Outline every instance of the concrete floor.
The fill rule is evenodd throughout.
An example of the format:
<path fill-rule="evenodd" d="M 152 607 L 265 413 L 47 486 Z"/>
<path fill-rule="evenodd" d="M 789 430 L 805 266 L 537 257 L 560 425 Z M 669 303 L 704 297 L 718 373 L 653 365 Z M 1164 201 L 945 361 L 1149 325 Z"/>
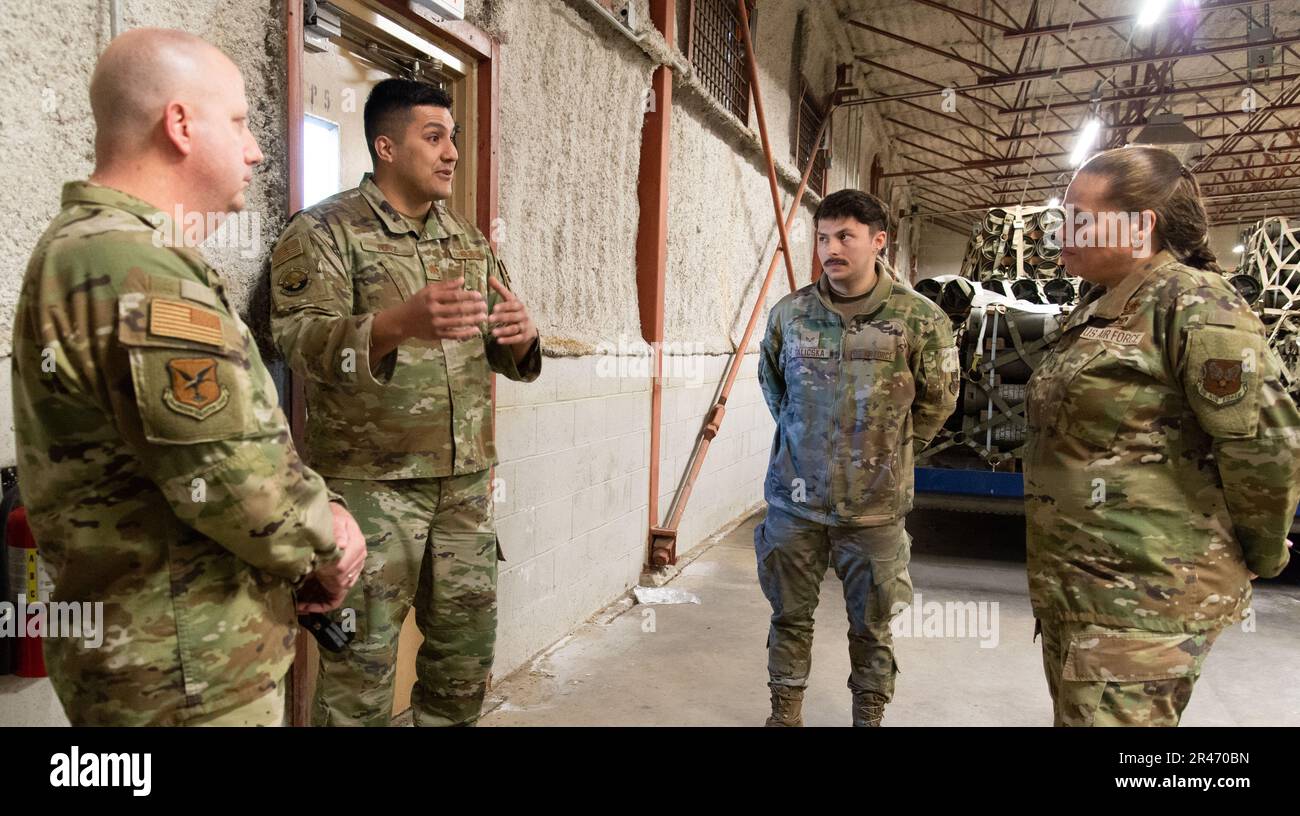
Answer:
<path fill-rule="evenodd" d="M 668 586 L 696 594 L 701 604 L 641 606 L 626 601 L 605 611 L 492 690 L 483 726 L 623 725 L 760 726 L 768 711 L 765 646 L 769 608 L 757 584 L 751 534 L 762 515 L 750 518 L 700 553 Z M 915 540 L 912 574 L 921 602 L 997 602 L 999 627 L 996 647 L 983 649 L 977 637 L 908 637 L 895 639 L 899 673 L 895 698 L 886 711 L 884 725 L 1051 725 L 1050 705 L 1033 628 L 1024 570 L 1022 521 L 1018 518 L 915 511 L 907 524 Z M 1232 628 L 1216 644 L 1182 721 L 1186 726 L 1300 725 L 1300 588 L 1294 582 L 1257 585 L 1255 632 Z M 804 711 L 807 726 L 843 726 L 849 723 L 848 665 L 845 616 L 838 579 L 828 570 L 818 610 L 812 671 Z"/>

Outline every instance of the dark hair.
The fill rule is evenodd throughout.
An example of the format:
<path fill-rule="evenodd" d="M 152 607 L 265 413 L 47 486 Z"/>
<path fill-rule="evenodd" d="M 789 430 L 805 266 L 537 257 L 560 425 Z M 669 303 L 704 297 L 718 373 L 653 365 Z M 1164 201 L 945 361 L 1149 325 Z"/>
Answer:
<path fill-rule="evenodd" d="M 814 215 L 814 222 L 850 217 L 870 227 L 872 231 L 879 232 L 888 230 L 888 221 L 887 208 L 883 201 L 874 195 L 855 189 L 843 189 L 830 194 L 821 201 Z"/>
<path fill-rule="evenodd" d="M 374 144 L 378 136 L 383 135 L 393 138 L 404 128 L 409 120 L 409 111 L 415 106 L 428 105 L 452 109 L 452 98 L 445 90 L 426 83 L 404 79 L 390 78 L 377 83 L 368 95 L 363 113 L 365 135 L 372 162 L 377 163 L 378 159 Z"/>
<path fill-rule="evenodd" d="M 1098 154 L 1083 165 L 1077 172 L 1097 175 L 1107 181 L 1106 201 L 1117 209 L 1132 212 L 1151 210 L 1156 214 L 1155 233 L 1162 249 L 1167 249 L 1181 262 L 1191 267 L 1223 273 L 1209 244 L 1208 218 L 1194 174 L 1170 151 L 1158 147 L 1134 145 L 1110 150 Z"/>

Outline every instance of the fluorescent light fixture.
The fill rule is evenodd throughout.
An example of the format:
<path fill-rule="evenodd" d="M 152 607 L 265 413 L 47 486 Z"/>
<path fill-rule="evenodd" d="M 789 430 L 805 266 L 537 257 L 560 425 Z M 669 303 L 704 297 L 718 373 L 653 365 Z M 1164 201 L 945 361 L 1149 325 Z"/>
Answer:
<path fill-rule="evenodd" d="M 1056 207 L 1060 205 L 1060 199 L 1056 197 L 1052 197 L 1049 201 L 1047 206 L 1052 207 Z"/>
<path fill-rule="evenodd" d="M 1199 144 L 1204 140 L 1194 131 L 1185 124 L 1183 115 L 1171 113 L 1159 113 L 1149 116 L 1146 124 L 1133 139 L 1131 143 L 1154 145 Z"/>
<path fill-rule="evenodd" d="M 1100 132 L 1101 122 L 1095 117 L 1089 119 L 1083 126 L 1070 157 L 1070 165 L 1076 167 L 1082 164 L 1093 148 Z"/>
<path fill-rule="evenodd" d="M 1149 26 L 1157 22 L 1163 14 L 1168 3 L 1168 0 L 1143 0 L 1134 24 L 1139 27 Z"/>
<path fill-rule="evenodd" d="M 1236 254 L 1240 254 L 1244 253 L 1245 247 L 1241 244 L 1234 246 L 1233 251 Z"/>

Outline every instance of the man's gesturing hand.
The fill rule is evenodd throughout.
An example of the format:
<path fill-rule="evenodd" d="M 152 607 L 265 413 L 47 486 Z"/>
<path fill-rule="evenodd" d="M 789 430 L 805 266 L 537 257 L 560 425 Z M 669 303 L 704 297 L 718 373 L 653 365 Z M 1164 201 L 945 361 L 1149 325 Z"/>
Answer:
<path fill-rule="evenodd" d="M 497 279 L 489 277 L 489 285 L 503 298 L 492 310 L 491 321 L 493 326 L 492 334 L 498 343 L 505 345 L 530 344 L 538 335 L 523 303 Z"/>
<path fill-rule="evenodd" d="M 480 292 L 463 290 L 464 278 L 431 283 L 415 293 L 405 305 L 405 329 L 408 336 L 426 340 L 439 340 L 443 339 L 462 340 L 470 339 L 480 334 L 479 324 L 487 320 L 486 302 Z"/>

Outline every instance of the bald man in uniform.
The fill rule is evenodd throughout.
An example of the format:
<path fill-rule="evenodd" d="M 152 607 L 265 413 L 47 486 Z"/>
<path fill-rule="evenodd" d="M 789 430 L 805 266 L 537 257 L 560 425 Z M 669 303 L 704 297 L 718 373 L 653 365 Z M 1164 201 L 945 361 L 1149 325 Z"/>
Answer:
<path fill-rule="evenodd" d="M 248 107 L 239 70 L 223 53 L 197 37 L 176 31 L 139 28 L 117 37 L 100 57 L 90 87 L 96 129 L 94 174 L 63 187 L 61 211 L 42 236 L 27 267 L 17 312 L 12 370 L 19 479 L 38 546 L 53 576 L 55 601 L 102 603 L 102 646 L 91 649 L 81 637 L 48 637 L 43 648 L 55 689 L 73 725 L 279 725 L 284 717 L 283 679 L 293 659 L 297 613 L 329 610 L 342 602 L 364 563 L 365 545 L 355 522 L 296 453 L 270 377 L 246 327 L 228 300 L 225 282 L 193 246 L 177 245 L 176 212 L 205 226 L 245 207 L 244 192 L 262 155 L 248 127 Z"/>

